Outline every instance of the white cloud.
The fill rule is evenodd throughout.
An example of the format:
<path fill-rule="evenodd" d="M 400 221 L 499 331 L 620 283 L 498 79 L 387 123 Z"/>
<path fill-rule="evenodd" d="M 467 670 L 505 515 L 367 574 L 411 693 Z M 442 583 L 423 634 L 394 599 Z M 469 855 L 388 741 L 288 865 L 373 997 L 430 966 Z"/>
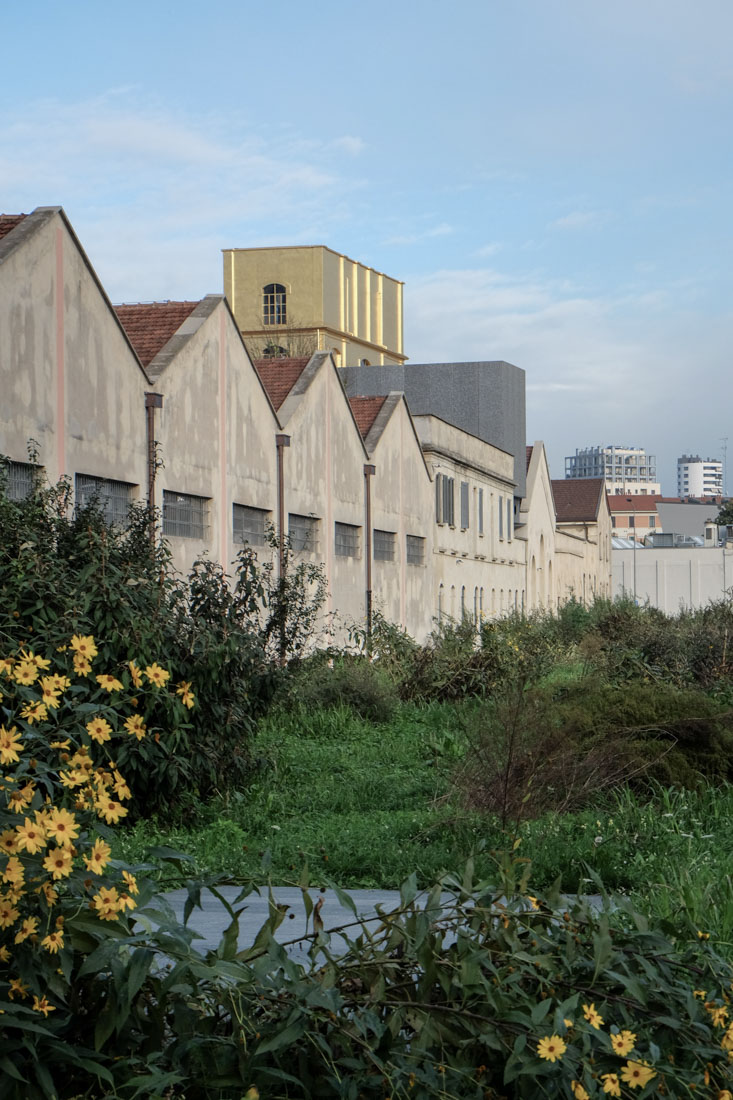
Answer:
<path fill-rule="evenodd" d="M 492 242 L 476 249 L 474 255 L 480 258 L 488 258 L 494 255 L 501 250 L 503 244 L 496 242 Z"/>
<path fill-rule="evenodd" d="M 449 235 L 453 233 L 453 227 L 446 223 L 442 223 L 410 234 L 395 235 L 385 240 L 383 243 L 390 246 L 401 245 L 411 245 Z"/>
<path fill-rule="evenodd" d="M 340 151 L 345 152 L 352 156 L 357 156 L 365 150 L 366 144 L 361 138 L 350 135 L 345 135 L 336 139 L 331 143 L 332 147 Z"/>
<path fill-rule="evenodd" d="M 597 211 L 574 211 L 554 220 L 547 227 L 551 229 L 572 230 L 590 228 L 601 226 L 608 220 L 608 213 Z"/>

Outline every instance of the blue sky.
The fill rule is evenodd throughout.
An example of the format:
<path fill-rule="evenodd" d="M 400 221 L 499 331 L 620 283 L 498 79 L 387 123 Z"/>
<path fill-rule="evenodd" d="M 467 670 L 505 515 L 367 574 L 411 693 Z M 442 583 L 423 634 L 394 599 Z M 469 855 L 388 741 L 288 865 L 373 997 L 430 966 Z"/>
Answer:
<path fill-rule="evenodd" d="M 507 359 L 527 370 L 528 440 L 545 439 L 554 477 L 563 475 L 563 458 L 577 447 L 609 443 L 643 446 L 656 455 L 664 492 L 675 492 L 675 458 L 684 452 L 720 456 L 733 405 L 733 215 L 733 7 L 728 0 L 583 0 L 442 0 L 374 0 L 368 5 L 282 0 L 278 5 L 225 0 L 210 9 L 188 0 L 131 0 L 123 6 L 71 0 L 3 12 L 4 56 L 0 84 L 6 120 L 0 154 L 0 209 L 9 213 L 62 204 L 114 302 L 192 297 L 222 290 L 221 248 L 275 244 L 325 244 L 405 281 L 405 350 L 413 361 Z M 731 430 L 728 488 L 733 493 L 733 435 Z"/>

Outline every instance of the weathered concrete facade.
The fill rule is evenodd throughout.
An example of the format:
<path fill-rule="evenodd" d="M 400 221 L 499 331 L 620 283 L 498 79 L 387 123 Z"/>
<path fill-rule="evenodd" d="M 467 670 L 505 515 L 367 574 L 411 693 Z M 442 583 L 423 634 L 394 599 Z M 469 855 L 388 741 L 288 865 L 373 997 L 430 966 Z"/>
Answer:
<path fill-rule="evenodd" d="M 729 546 L 685 548 L 679 547 L 613 549 L 613 597 L 624 596 L 659 609 L 670 615 L 676 615 L 682 610 L 693 610 L 701 608 L 712 602 L 729 598 L 733 579 L 733 547 Z"/>

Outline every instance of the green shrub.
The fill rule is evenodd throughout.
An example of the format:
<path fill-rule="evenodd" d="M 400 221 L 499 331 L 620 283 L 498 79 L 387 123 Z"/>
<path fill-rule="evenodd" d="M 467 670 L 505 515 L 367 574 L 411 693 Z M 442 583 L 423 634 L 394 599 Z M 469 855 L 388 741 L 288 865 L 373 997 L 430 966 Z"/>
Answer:
<path fill-rule="evenodd" d="M 307 710 L 345 705 L 361 718 L 378 723 L 387 722 L 393 715 L 398 702 L 396 689 L 381 669 L 366 657 L 345 654 L 329 660 L 320 655 L 306 660 L 295 675 L 289 689 L 289 698 Z"/>

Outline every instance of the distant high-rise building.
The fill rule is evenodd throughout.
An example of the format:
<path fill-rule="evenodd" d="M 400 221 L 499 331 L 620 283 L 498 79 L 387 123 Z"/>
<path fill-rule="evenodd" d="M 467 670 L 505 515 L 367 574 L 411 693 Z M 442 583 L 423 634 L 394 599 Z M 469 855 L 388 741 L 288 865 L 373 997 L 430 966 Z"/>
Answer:
<path fill-rule="evenodd" d="M 723 465 L 721 460 L 707 458 L 703 460 L 700 456 L 684 455 L 677 459 L 677 487 L 679 496 L 693 498 L 723 495 Z"/>
<path fill-rule="evenodd" d="M 565 479 L 590 478 L 603 478 L 606 484 L 606 490 L 609 494 L 644 495 L 660 495 L 660 484 L 656 479 L 656 456 L 648 455 L 644 449 L 611 445 L 603 447 L 599 446 L 581 449 L 576 449 L 575 455 L 566 457 L 565 462 Z"/>

